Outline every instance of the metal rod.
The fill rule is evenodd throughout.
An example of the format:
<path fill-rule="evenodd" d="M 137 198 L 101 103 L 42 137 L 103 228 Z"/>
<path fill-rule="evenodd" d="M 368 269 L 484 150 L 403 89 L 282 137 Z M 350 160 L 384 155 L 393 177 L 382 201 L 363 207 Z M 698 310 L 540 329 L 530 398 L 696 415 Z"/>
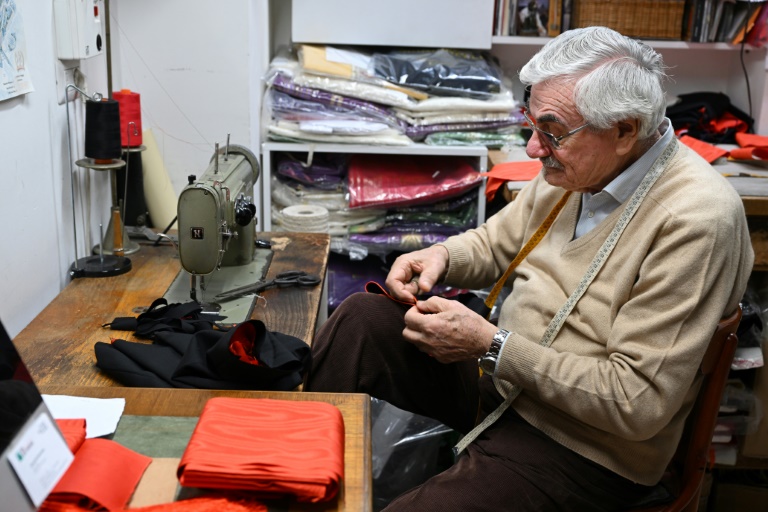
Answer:
<path fill-rule="evenodd" d="M 230 142 L 230 135 L 228 132 L 226 141 L 225 154 L 224 161 L 228 161 L 228 154 Z"/>
<path fill-rule="evenodd" d="M 82 90 L 73 84 L 69 84 L 65 89 L 65 101 L 67 124 L 68 155 L 70 170 L 70 179 L 72 200 L 74 245 L 75 258 L 74 260 L 73 271 L 78 271 L 78 265 L 77 234 L 76 221 L 75 186 L 74 181 L 74 170 L 71 143 L 71 125 L 69 113 L 69 101 L 68 97 L 70 88 L 75 89 L 88 99 L 93 99 L 97 97 L 101 100 L 101 95 L 96 92 L 92 98 Z"/>
<path fill-rule="evenodd" d="M 103 228 L 103 224 L 99 222 L 99 239 L 100 237 L 99 252 L 100 262 L 103 266 L 104 259 L 103 254 L 104 239 Z"/>

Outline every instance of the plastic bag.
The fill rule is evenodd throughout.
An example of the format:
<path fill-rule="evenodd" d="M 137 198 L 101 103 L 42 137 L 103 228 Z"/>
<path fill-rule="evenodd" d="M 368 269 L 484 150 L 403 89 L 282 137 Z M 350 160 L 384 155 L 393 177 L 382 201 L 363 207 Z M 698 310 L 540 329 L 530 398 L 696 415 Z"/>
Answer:
<path fill-rule="evenodd" d="M 402 410 L 382 400 L 372 398 L 371 406 L 372 428 L 372 463 L 374 507 L 378 511 L 400 494 L 420 484 L 444 469 L 445 462 L 441 463 L 441 445 L 446 447 L 442 452 L 450 453 L 454 431 L 436 420 Z"/>

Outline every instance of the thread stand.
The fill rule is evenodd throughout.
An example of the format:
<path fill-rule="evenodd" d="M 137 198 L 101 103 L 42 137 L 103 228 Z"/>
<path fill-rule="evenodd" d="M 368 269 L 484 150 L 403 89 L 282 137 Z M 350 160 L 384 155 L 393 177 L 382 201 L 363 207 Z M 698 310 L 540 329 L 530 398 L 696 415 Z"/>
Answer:
<path fill-rule="evenodd" d="M 67 147 L 70 172 L 70 183 L 72 206 L 72 222 L 75 259 L 69 269 L 69 273 L 72 278 L 91 277 L 105 277 L 118 275 L 128 272 L 131 268 L 131 261 L 122 254 L 105 255 L 101 250 L 97 256 L 90 256 L 78 258 L 77 228 L 76 221 L 77 217 L 75 175 L 73 163 L 71 125 L 69 110 L 69 101 L 65 101 L 66 105 L 67 125 Z M 119 168 L 125 165 L 124 161 L 116 159 L 95 160 L 88 157 L 78 161 L 77 166 L 84 168 L 101 170 Z M 104 101 L 103 95 L 96 93 L 90 96 L 84 91 L 73 84 L 68 84 L 65 89 L 65 98 L 67 98 L 70 89 L 74 89 L 95 104 Z M 88 152 L 93 147 L 86 131 L 86 155 L 92 155 L 99 154 L 99 152 Z M 89 109 L 90 103 L 86 102 L 86 121 L 88 124 L 91 113 L 100 114 Z M 113 208 L 112 216 L 116 213 L 119 221 L 119 209 Z M 90 196 L 90 190 L 86 189 L 84 193 Z M 103 238 L 100 224 L 100 237 Z M 90 201 L 86 201 L 86 205 L 90 205 Z"/>
<path fill-rule="evenodd" d="M 122 250 L 107 253 L 101 250 L 94 250 L 95 255 L 77 259 L 70 268 L 69 272 L 73 278 L 86 277 L 106 277 L 120 275 L 129 271 L 132 267 L 130 259 L 126 258 Z M 77 160 L 76 165 L 81 168 L 99 170 L 108 170 L 113 171 L 125 165 L 125 161 L 117 159 L 105 162 L 95 160 L 91 158 Z M 113 206 L 111 211 L 110 226 L 114 224 L 118 225 L 119 235 L 122 239 L 122 231 L 119 208 Z M 100 249 L 100 245 L 106 245 L 102 243 L 96 247 Z"/>
<path fill-rule="evenodd" d="M 101 171 L 109 171 L 112 193 L 112 207 L 113 213 L 110 218 L 106 233 L 100 243 L 94 246 L 92 250 L 93 254 L 115 255 L 122 256 L 136 253 L 140 248 L 138 243 L 130 239 L 122 223 L 122 214 L 119 204 L 117 190 L 117 182 L 116 171 L 126 165 L 126 161 L 122 159 L 114 159 L 106 163 L 89 158 L 77 160 L 76 164 L 80 167 Z M 118 213 L 116 217 L 114 211 L 117 207 Z M 120 225 L 116 226 L 117 221 Z"/>

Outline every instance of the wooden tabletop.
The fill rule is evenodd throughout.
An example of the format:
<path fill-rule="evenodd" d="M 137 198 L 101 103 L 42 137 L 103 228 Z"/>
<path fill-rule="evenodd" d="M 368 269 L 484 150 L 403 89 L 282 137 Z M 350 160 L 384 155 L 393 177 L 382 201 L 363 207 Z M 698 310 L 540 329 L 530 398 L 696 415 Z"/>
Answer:
<path fill-rule="evenodd" d="M 341 489 L 337 498 L 327 503 L 314 504 L 304 503 L 291 503 L 289 511 L 335 511 L 366 512 L 372 510 L 372 480 L 370 422 L 370 397 L 364 394 L 324 393 L 301 392 L 225 391 L 217 390 L 98 387 L 76 387 L 47 384 L 40 386 L 41 393 L 102 398 L 126 398 L 124 415 L 155 416 L 199 416 L 208 399 L 223 396 L 241 398 L 264 398 L 305 401 L 323 401 L 336 406 L 342 413 L 345 431 L 344 476 Z"/>
<path fill-rule="evenodd" d="M 114 277 L 82 278 L 72 280 L 58 296 L 13 340 L 32 377 L 39 386 L 53 384 L 75 386 L 120 386 L 113 379 L 101 373 L 95 365 L 94 344 L 99 341 L 108 342 L 114 337 L 138 342 L 129 331 L 112 331 L 101 326 L 117 317 L 135 317 L 138 313 L 137 308 L 147 307 L 156 299 L 162 297 L 181 269 L 176 250 L 170 245 L 143 244 L 138 252 L 129 255 L 133 267 L 128 273 Z M 251 318 L 263 321 L 268 330 L 291 335 L 310 343 L 314 334 L 321 302 L 323 282 L 314 287 L 273 288 L 263 292 L 267 304 L 255 306 Z M 268 279 L 283 271 L 301 269 L 324 278 L 326 272 L 330 242 L 328 234 L 308 233 L 260 233 L 257 238 L 271 240 L 273 255 L 267 275 Z"/>

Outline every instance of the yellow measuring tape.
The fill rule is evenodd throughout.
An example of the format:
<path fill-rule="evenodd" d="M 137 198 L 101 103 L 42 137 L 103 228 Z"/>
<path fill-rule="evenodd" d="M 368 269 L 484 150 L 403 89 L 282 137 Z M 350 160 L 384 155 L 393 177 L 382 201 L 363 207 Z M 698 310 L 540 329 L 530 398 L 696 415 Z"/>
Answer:
<path fill-rule="evenodd" d="M 488 314 L 490 317 L 490 311 L 493 307 L 504 285 L 513 271 L 519 264 L 533 249 L 543 238 L 566 203 L 571 194 L 571 190 L 566 192 L 545 219 L 536 231 L 519 252 L 510 264 L 502 276 L 496 283 L 486 299 L 485 304 L 489 310 Z"/>

